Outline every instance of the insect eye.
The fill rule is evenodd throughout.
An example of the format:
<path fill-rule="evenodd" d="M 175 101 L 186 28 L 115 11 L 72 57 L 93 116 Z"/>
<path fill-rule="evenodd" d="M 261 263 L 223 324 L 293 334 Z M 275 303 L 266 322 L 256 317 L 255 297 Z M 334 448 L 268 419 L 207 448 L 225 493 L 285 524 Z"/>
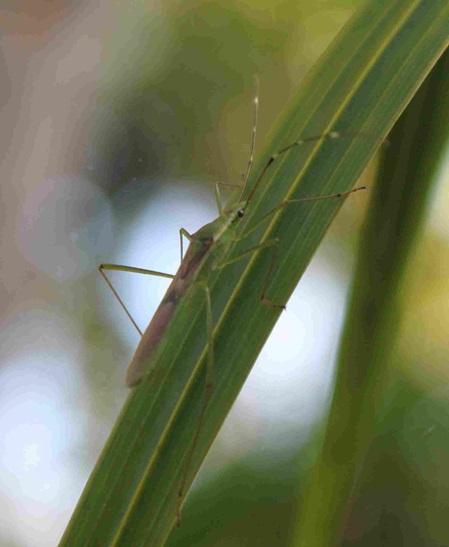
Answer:
<path fill-rule="evenodd" d="M 241 218 L 244 216 L 244 210 L 242 209 L 238 211 L 237 214 L 238 217 Z"/>

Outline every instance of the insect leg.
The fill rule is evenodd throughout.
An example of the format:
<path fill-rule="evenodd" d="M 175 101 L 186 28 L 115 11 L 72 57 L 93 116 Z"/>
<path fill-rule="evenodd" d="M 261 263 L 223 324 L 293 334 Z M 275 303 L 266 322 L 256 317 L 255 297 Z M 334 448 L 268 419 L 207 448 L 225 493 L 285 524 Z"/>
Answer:
<path fill-rule="evenodd" d="M 182 228 L 179 230 L 180 240 L 180 246 L 181 258 L 181 262 L 182 262 L 184 254 L 183 249 L 183 236 L 187 238 L 190 243 L 192 240 L 192 235 L 187 232 L 184 228 Z"/>
<path fill-rule="evenodd" d="M 214 186 L 214 193 L 219 216 L 221 216 L 223 209 L 221 198 L 219 191 L 219 188 L 217 182 Z"/>
<path fill-rule="evenodd" d="M 279 204 L 266 213 L 260 220 L 247 231 L 241 236 L 242 239 L 249 235 L 255 230 L 262 224 L 273 214 L 277 212 L 287 206 L 293 204 L 298 204 L 302 203 L 318 201 L 330 199 L 340 199 L 345 197 L 353 193 L 363 190 L 367 190 L 366 186 L 361 186 L 346 192 L 333 194 L 322 196 L 318 196 L 306 198 L 298 199 L 287 200 L 283 201 Z"/>
<path fill-rule="evenodd" d="M 185 467 L 185 471 L 182 478 L 179 489 L 177 502 L 176 515 L 177 526 L 180 527 L 181 517 L 181 508 L 184 498 L 184 494 L 186 481 L 203 423 L 207 408 L 211 399 L 214 387 L 213 373 L 214 359 L 213 332 L 213 328 L 212 305 L 211 301 L 210 290 L 207 285 L 203 285 L 205 293 L 206 301 L 207 327 L 207 366 L 206 371 L 205 394 L 204 402 L 201 411 L 195 433 Z"/>
<path fill-rule="evenodd" d="M 250 254 L 261 250 L 268 247 L 279 244 L 279 239 L 272 239 L 261 243 L 242 252 L 220 266 L 219 269 L 223 269 L 228 266 L 236 262 Z"/>
<path fill-rule="evenodd" d="M 276 304 L 267 299 L 265 296 L 269 281 L 273 273 L 279 250 L 278 246 L 279 244 L 279 239 L 271 239 L 257 245 L 241 253 L 221 266 L 220 269 L 221 269 L 243 258 L 249 254 L 262 250 L 262 249 L 272 247 L 273 249 L 273 257 L 260 295 L 260 299 L 262 303 L 267 305 L 274 309 L 286 309 L 286 306 L 281 304 Z"/>
<path fill-rule="evenodd" d="M 207 323 L 208 342 L 207 343 L 207 362 L 206 385 L 206 389 L 209 393 L 208 399 L 210 398 L 213 389 L 214 381 L 213 367 L 214 361 L 213 330 L 212 304 L 211 302 L 210 289 L 206 284 L 204 287 L 206 299 Z"/>
<path fill-rule="evenodd" d="M 266 298 L 265 295 L 277 261 L 279 253 L 279 247 L 277 246 L 273 248 L 273 255 L 271 261 L 270 266 L 265 277 L 264 284 L 261 292 L 259 297 L 262 304 L 268 305 L 271 309 L 277 309 L 286 310 L 286 304 L 277 304 Z"/>
<path fill-rule="evenodd" d="M 158 277 L 162 277 L 172 279 L 175 277 L 174 275 L 156 271 L 133 267 L 113 264 L 103 264 L 105 263 L 99 265 L 98 269 L 103 278 L 111 290 L 128 317 L 138 332 L 142 337 L 142 333 L 122 300 L 113 286 L 110 280 L 107 276 L 104 270 L 122 271 L 147 275 L 152 275 Z"/>
<path fill-rule="evenodd" d="M 181 521 L 181 508 L 184 498 L 184 493 L 187 477 L 202 427 L 207 408 L 213 393 L 214 385 L 214 362 L 213 327 L 212 306 L 209 286 L 205 285 L 203 287 L 205 292 L 206 304 L 208 340 L 207 345 L 207 363 L 205 389 L 205 396 L 204 403 L 198 421 L 198 423 L 187 461 L 184 474 L 179 488 L 176 515 L 177 526 L 179 526 Z M 253 253 L 278 244 L 280 240 L 274 239 L 259 244 L 237 255 L 231 260 L 220 266 L 221 269 Z M 265 303 L 270 304 L 274 307 L 276 306 L 265 299 Z"/>
<path fill-rule="evenodd" d="M 351 190 L 347 192 L 315 197 L 308 198 L 287 200 L 282 202 L 268 212 L 246 232 L 242 236 L 242 238 L 246 237 L 262 224 L 272 215 L 284 208 L 292 204 L 297 204 L 322 200 L 339 198 L 343 198 L 351 194 L 361 190 L 366 190 L 366 187 L 362 186 Z M 275 309 L 286 309 L 285 304 L 276 304 L 267 299 L 265 295 L 268 288 L 270 278 L 272 277 L 279 252 L 279 248 L 277 246 L 273 252 L 273 257 L 267 274 L 262 292 L 260 296 L 261 302 Z"/>

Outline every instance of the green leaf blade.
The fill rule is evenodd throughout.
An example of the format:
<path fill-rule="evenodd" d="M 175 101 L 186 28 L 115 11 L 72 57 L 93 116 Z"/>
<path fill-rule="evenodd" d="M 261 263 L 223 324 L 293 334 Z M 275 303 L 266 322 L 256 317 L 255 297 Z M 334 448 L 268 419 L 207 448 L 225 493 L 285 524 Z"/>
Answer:
<path fill-rule="evenodd" d="M 344 525 L 351 507 L 355 502 L 366 456 L 378 430 L 379 424 L 379 412 L 384 402 L 388 377 L 391 372 L 403 314 L 402 285 L 406 273 L 422 226 L 435 172 L 442 154 L 442 135 L 447 132 L 449 113 L 446 100 L 448 85 L 449 55 L 446 51 L 393 129 L 389 137 L 390 145 L 385 151 L 369 214 L 360 247 L 357 270 L 353 285 L 350 305 L 341 344 L 335 390 L 324 434 L 321 455 L 313 469 L 297 529 L 298 544 L 324 546 L 343 542 Z"/>

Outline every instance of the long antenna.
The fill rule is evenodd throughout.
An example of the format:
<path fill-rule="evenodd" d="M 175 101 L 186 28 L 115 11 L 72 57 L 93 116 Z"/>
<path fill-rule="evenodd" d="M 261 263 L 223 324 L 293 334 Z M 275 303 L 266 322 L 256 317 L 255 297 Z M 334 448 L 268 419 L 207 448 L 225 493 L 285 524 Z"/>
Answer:
<path fill-rule="evenodd" d="M 251 152 L 246 173 L 241 193 L 238 201 L 241 201 L 244 192 L 250 175 L 254 160 L 256 140 L 256 135 L 258 119 L 259 95 L 259 80 L 257 76 L 254 76 L 255 82 L 256 91 L 254 99 L 254 120 L 252 132 L 251 147 Z"/>

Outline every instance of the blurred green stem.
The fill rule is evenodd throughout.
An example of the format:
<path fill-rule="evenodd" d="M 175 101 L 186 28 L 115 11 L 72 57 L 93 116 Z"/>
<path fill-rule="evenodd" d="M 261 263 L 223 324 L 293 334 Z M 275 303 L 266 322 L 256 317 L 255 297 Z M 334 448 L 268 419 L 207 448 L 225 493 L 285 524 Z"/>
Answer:
<path fill-rule="evenodd" d="M 425 218 L 430 195 L 441 155 L 449 121 L 449 106 L 447 100 L 449 85 L 449 56 L 446 50 L 389 135 L 390 144 L 384 152 L 377 183 L 361 241 L 357 267 L 351 294 L 349 308 L 340 348 L 334 393 L 322 441 L 321 453 L 312 471 L 300 515 L 295 545 L 321 547 L 341 544 L 344 537 L 346 521 L 356 496 L 365 458 L 375 434 L 376 421 L 388 381 L 389 365 L 398 335 L 401 321 L 401 286 L 407 266 L 412 265 L 411 258 L 419 259 L 414 252 Z"/>

